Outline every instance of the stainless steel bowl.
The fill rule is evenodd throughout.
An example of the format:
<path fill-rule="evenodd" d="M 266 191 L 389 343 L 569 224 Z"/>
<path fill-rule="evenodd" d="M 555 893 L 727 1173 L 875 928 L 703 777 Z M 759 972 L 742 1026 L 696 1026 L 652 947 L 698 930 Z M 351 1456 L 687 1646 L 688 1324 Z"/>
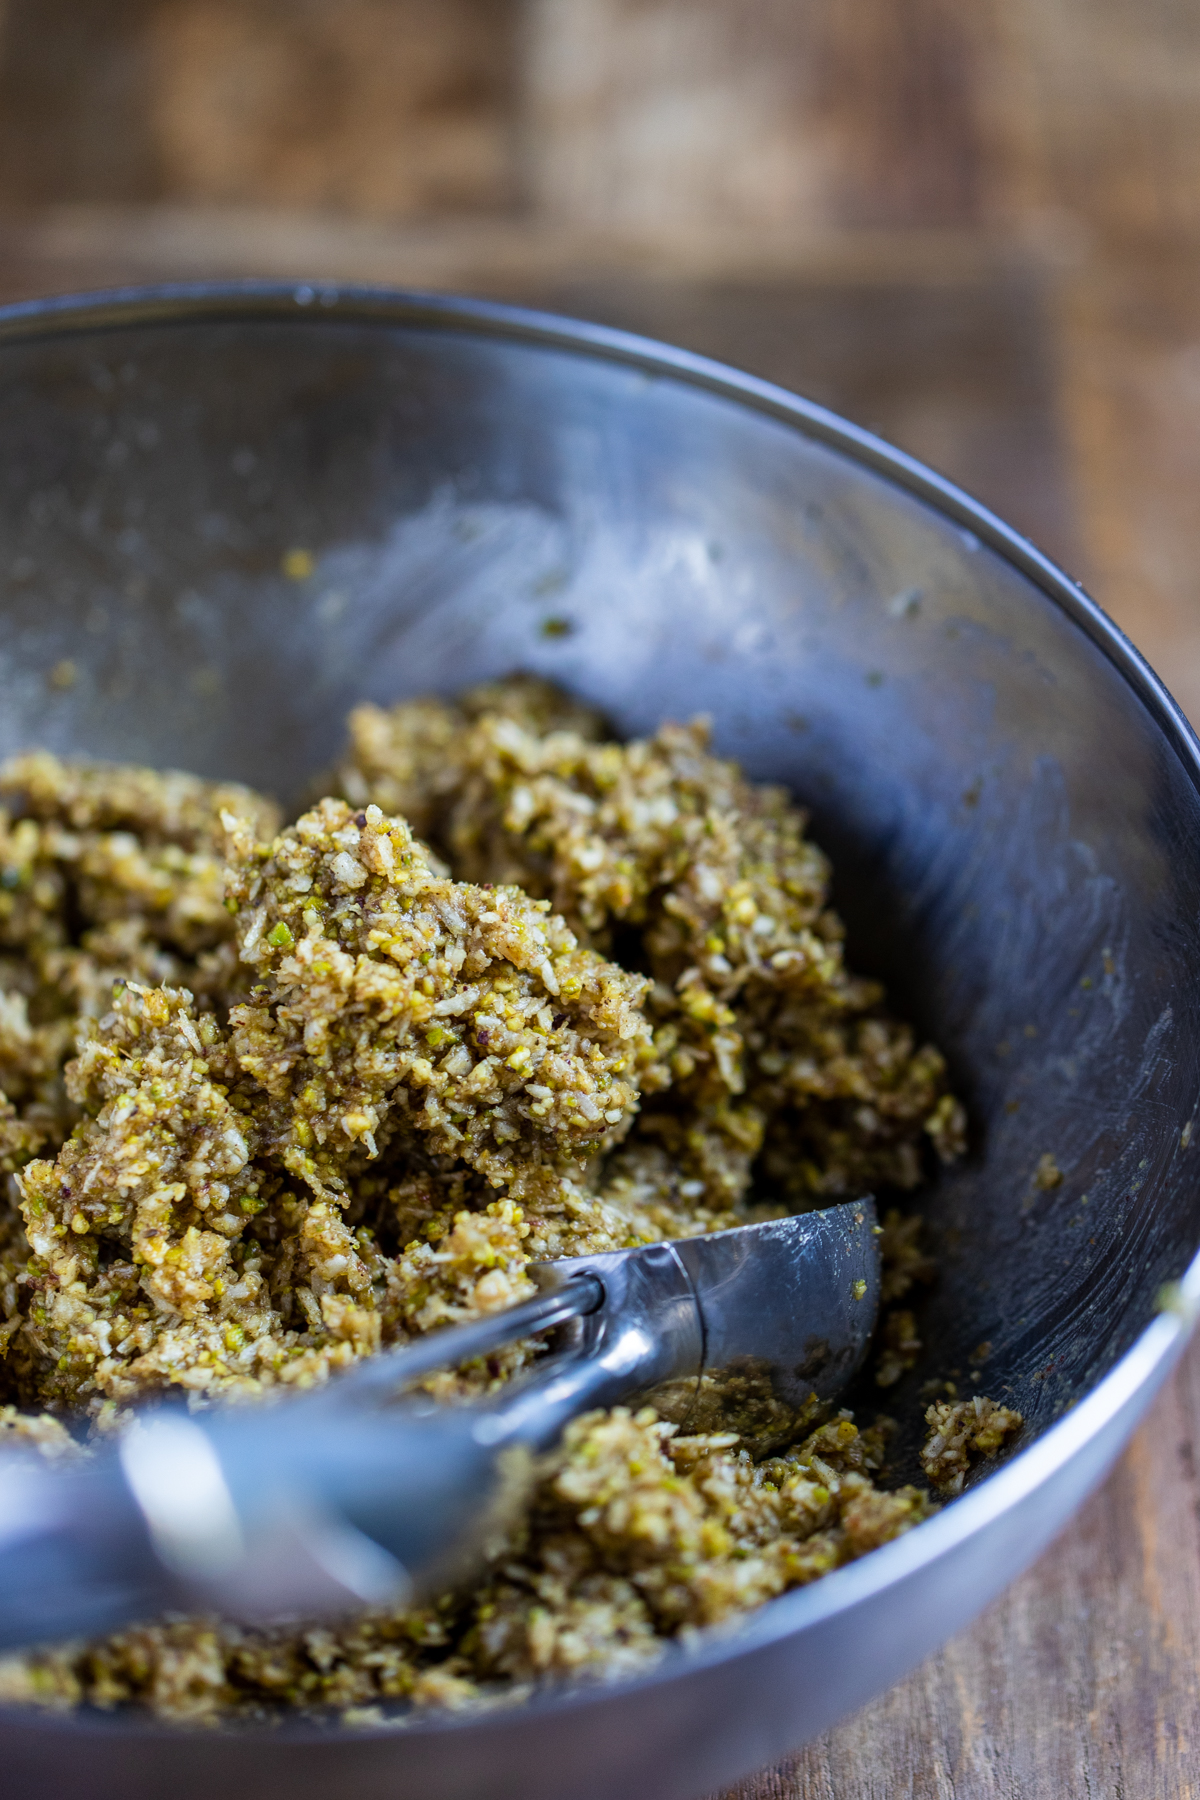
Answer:
<path fill-rule="evenodd" d="M 544 672 L 603 705 L 626 733 L 706 710 L 721 748 L 801 795 L 835 863 L 855 963 L 885 976 L 897 1001 L 944 1045 L 972 1117 L 973 1152 L 927 1196 L 943 1275 L 924 1316 L 931 1357 L 889 1400 L 889 1411 L 915 1422 L 921 1378 L 957 1375 L 970 1392 L 971 1351 L 990 1341 L 981 1389 L 1018 1405 L 1029 1422 L 1021 1451 L 912 1534 L 629 1682 L 548 1696 L 524 1707 L 394 1729 L 181 1731 L 126 1718 L 0 1714 L 0 1764 L 8 1791 L 129 1800 L 249 1791 L 259 1800 L 309 1796 L 687 1800 L 784 1753 L 898 1677 L 976 1612 L 1039 1553 L 1113 1460 L 1175 1360 L 1200 1297 L 1198 1143 L 1187 1145 L 1200 1094 L 1196 928 L 1200 913 L 1200 747 L 1165 690 L 1088 596 L 1002 523 L 915 462 L 815 406 L 699 358 L 617 333 L 482 303 L 380 292 L 249 286 L 165 289 L 12 307 L 0 313 L 0 750 L 31 744 L 247 778 L 293 799 L 334 750 L 350 703 L 460 685 L 519 666 Z M 311 552 L 314 574 L 290 580 L 281 563 L 290 549 Z M 1046 1151 L 1065 1175 L 1054 1188 L 1033 1179 Z M 1162 1284 L 1183 1279 L 1171 1308 L 1158 1312 Z"/>

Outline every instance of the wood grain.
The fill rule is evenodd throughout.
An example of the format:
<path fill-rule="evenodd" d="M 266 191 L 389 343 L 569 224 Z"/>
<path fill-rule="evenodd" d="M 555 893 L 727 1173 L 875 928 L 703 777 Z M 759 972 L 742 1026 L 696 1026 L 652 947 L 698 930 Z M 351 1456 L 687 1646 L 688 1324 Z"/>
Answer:
<path fill-rule="evenodd" d="M 509 0 L 190 0 L 11 0 L 0 12 L 0 208 L 167 199 L 320 208 L 395 219 L 428 212 L 509 207 L 516 196 L 516 10 Z"/>

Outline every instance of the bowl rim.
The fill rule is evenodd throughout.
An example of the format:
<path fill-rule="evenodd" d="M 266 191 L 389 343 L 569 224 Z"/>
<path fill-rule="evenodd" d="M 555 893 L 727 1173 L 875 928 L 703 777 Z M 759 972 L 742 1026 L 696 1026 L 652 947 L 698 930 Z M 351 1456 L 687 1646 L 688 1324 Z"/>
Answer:
<path fill-rule="evenodd" d="M 640 369 L 749 407 L 837 450 L 912 494 L 960 528 L 970 547 L 984 543 L 1025 575 L 1083 631 L 1141 700 L 1200 794 L 1200 741 L 1181 708 L 1127 636 L 1080 585 L 1027 539 L 968 493 L 907 453 L 813 401 L 711 358 L 634 333 L 508 303 L 446 293 L 331 281 L 293 282 L 254 280 L 141 284 L 0 305 L 0 344 L 149 325 L 261 321 L 373 325 L 504 339 Z M 1026 1447 L 1015 1451 L 978 1484 L 905 1535 L 803 1588 L 790 1590 L 690 1644 L 669 1643 L 658 1660 L 639 1673 L 534 1694 L 522 1702 L 425 1716 L 408 1723 L 348 1728 L 303 1719 L 264 1726 L 234 1722 L 218 1735 L 327 1744 L 385 1739 L 399 1746 L 407 1738 L 520 1725 L 534 1716 L 586 1709 L 764 1649 L 858 1604 L 937 1561 L 1039 1489 L 1112 1424 L 1141 1391 L 1157 1388 L 1181 1353 L 1200 1314 L 1200 1246 L 1162 1308 L 1096 1386 Z M 143 1716 L 54 1713 L 22 1705 L 0 1707 L 0 1717 L 48 1732 L 188 1740 L 199 1733 Z"/>

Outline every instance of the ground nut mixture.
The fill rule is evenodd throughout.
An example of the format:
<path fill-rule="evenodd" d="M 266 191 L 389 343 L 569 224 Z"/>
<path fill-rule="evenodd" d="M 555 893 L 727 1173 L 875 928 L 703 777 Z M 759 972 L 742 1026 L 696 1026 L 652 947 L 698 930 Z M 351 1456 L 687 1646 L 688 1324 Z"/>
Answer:
<path fill-rule="evenodd" d="M 596 715 L 548 685 L 518 676 L 462 697 L 357 709 L 346 755 L 312 808 L 283 829 L 270 801 L 232 784 L 24 755 L 0 769 L 0 1159 L 11 1198 L 0 1222 L 0 1436 L 61 1459 L 85 1454 L 89 1436 L 120 1430 L 136 1404 L 182 1390 L 200 1407 L 323 1382 L 365 1355 L 528 1296 L 527 1263 L 711 1230 L 865 1191 L 913 1189 L 931 1158 L 958 1155 L 965 1126 L 939 1054 L 886 1012 L 880 988 L 846 969 L 841 923 L 827 905 L 828 867 L 791 800 L 711 754 L 702 721 L 620 745 Z M 249 1631 L 214 1620 L 173 1620 L 0 1662 L 0 1698 L 147 1708 L 186 1721 L 331 1706 L 353 1722 L 405 1705 L 459 1707 L 558 1677 L 622 1674 L 659 1654 L 663 1643 L 810 1581 L 910 1528 L 931 1506 L 922 1489 L 881 1490 L 887 1426 L 816 1414 L 802 1440 L 760 1461 L 730 1430 L 682 1431 L 652 1413 L 619 1408 L 577 1420 L 543 1466 L 530 1511 L 472 1592 L 331 1629 Z M 930 1407 L 925 1475 L 947 1494 L 1019 1429 L 1019 1415 L 980 1397 Z M 915 1218 L 893 1208 L 883 1223 L 886 1304 L 932 1275 Z M 891 1307 L 881 1327 L 878 1383 L 896 1382 L 922 1350 L 912 1311 Z M 519 1346 L 441 1379 L 446 1392 L 486 1392 L 534 1354 Z"/>

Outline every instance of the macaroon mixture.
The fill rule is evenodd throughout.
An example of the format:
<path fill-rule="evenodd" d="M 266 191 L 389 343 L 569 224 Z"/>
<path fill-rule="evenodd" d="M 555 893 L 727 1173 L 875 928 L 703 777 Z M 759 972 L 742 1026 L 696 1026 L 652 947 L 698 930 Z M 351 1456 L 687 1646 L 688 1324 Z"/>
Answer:
<path fill-rule="evenodd" d="M 939 1053 L 888 1012 L 880 987 L 848 970 L 826 862 L 789 797 L 712 754 L 702 720 L 620 744 L 597 715 L 543 682 L 517 676 L 461 696 L 355 710 L 346 754 L 313 807 L 284 827 L 272 802 L 236 784 L 24 754 L 0 768 L 0 1172 L 0 1436 L 58 1458 L 85 1455 L 89 1437 L 120 1430 L 138 1404 L 183 1392 L 200 1407 L 326 1382 L 364 1356 L 527 1298 L 529 1261 L 605 1251 L 920 1184 L 931 1156 L 951 1161 L 964 1147 L 964 1118 Z M 250 1630 L 213 1619 L 174 1619 L 0 1661 L 0 1699 L 140 1707 L 188 1721 L 331 1707 L 350 1721 L 521 1695 L 545 1679 L 630 1673 L 677 1635 L 713 1624 L 864 1554 L 927 1516 L 926 1490 L 881 1488 L 888 1424 L 814 1412 L 807 1437 L 757 1462 L 730 1430 L 687 1435 L 646 1408 L 581 1417 L 541 1467 L 532 1505 L 473 1591 L 331 1628 Z M 934 1490 L 951 1494 L 1021 1426 L 1019 1415 L 981 1396 L 932 1405 L 923 1467 Z M 921 1353 L 913 1312 L 894 1305 L 931 1272 L 915 1217 L 895 1209 L 884 1220 L 885 1305 L 875 1379 L 886 1389 Z M 438 1379 L 447 1398 L 506 1381 L 536 1352 L 520 1345 Z"/>

